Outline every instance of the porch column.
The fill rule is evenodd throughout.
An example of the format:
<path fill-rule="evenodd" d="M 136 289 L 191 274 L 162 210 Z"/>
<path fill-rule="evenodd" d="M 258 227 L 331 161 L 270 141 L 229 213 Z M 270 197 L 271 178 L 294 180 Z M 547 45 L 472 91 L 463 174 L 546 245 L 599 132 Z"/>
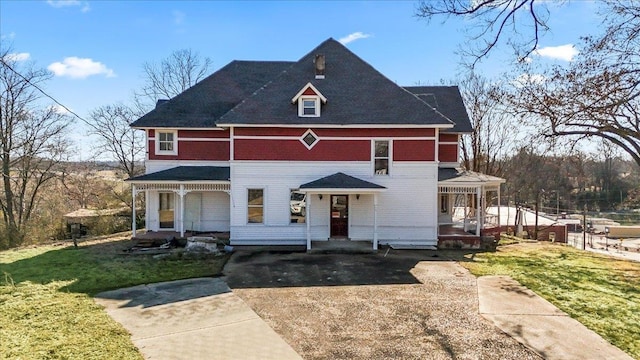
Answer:
<path fill-rule="evenodd" d="M 184 202 L 185 196 L 184 185 L 182 184 L 181 183 L 179 192 L 180 200 L 179 222 L 180 224 L 180 237 L 184 237 Z"/>
<path fill-rule="evenodd" d="M 468 196 L 470 193 L 468 189 L 464 189 L 464 201 L 463 220 L 463 231 L 466 232 L 468 231 L 468 225 L 467 227 L 469 211 L 468 200 L 469 196 Z"/>
<path fill-rule="evenodd" d="M 482 220 L 481 211 L 481 199 L 482 193 L 481 188 L 479 185 L 476 190 L 476 220 L 477 224 L 476 229 L 476 236 L 480 236 L 481 218 Z"/>
<path fill-rule="evenodd" d="M 498 234 L 500 234 L 501 224 L 501 215 L 500 211 L 501 207 L 501 198 L 500 185 L 498 185 L 497 192 L 497 199 L 498 207 L 497 211 L 498 217 L 497 221 L 498 229 Z"/>
<path fill-rule="evenodd" d="M 373 194 L 374 200 L 374 216 L 373 223 L 374 227 L 373 240 L 373 250 L 378 250 L 378 242 L 377 221 L 377 205 L 378 197 L 376 193 Z"/>
<path fill-rule="evenodd" d="M 136 187 L 134 183 L 132 186 L 132 233 L 132 237 L 136 237 Z"/>
<path fill-rule="evenodd" d="M 305 218 L 306 224 L 307 250 L 311 250 L 311 234 L 310 230 L 311 208 L 311 199 L 312 197 L 310 193 L 307 193 L 305 207 L 306 205 L 306 220 Z"/>

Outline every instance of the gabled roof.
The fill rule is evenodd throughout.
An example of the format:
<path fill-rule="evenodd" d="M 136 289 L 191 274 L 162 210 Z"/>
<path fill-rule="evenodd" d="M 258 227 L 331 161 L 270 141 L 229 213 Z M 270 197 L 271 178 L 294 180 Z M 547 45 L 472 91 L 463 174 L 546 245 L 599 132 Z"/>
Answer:
<path fill-rule="evenodd" d="M 126 181 L 135 183 L 138 182 L 160 182 L 164 181 L 177 182 L 200 181 L 230 181 L 230 167 L 202 166 L 179 166 L 176 167 L 127 179 Z"/>
<path fill-rule="evenodd" d="M 318 191 L 327 190 L 347 190 L 380 191 L 387 189 L 383 186 L 376 184 L 347 175 L 341 172 L 301 185 L 300 190 L 313 190 Z"/>
<path fill-rule="evenodd" d="M 455 122 L 455 126 L 451 129 L 444 130 L 448 132 L 465 133 L 473 131 L 462 97 L 459 90 L 458 86 L 408 86 L 404 88 L 417 96 L 421 99 L 426 102 L 448 118 Z"/>
<path fill-rule="evenodd" d="M 215 127 L 218 119 L 265 84 L 294 63 L 282 61 L 232 61 L 232 62 L 170 100 L 162 103 L 153 110 L 132 123 L 132 127 L 198 128 Z"/>
<path fill-rule="evenodd" d="M 219 119 L 218 126 L 239 125 L 311 125 L 310 120 L 315 125 L 437 125 L 450 128 L 454 123 L 420 99 L 388 79 L 337 41 L 330 38 L 289 67 L 277 77 Z M 322 116 L 314 118 L 299 117 L 295 106 L 289 101 L 306 83 L 312 83 L 329 101 L 322 109 Z M 325 79 L 315 79 L 314 57 L 318 54 L 324 55 L 326 63 Z"/>
<path fill-rule="evenodd" d="M 462 185 L 472 183 L 472 184 L 483 183 L 504 183 L 506 180 L 502 178 L 466 170 L 459 168 L 438 168 L 438 183 L 457 184 Z"/>

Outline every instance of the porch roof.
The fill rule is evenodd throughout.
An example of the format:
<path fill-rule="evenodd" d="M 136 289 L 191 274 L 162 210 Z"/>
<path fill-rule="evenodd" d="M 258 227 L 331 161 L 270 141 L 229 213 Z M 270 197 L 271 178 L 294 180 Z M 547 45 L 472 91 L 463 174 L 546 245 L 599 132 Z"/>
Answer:
<path fill-rule="evenodd" d="M 321 193 L 339 192 L 350 193 L 368 193 L 385 191 L 386 187 L 373 183 L 339 172 L 302 185 L 300 186 L 300 190 L 308 192 Z"/>
<path fill-rule="evenodd" d="M 136 183 L 181 182 L 230 182 L 230 167 L 204 166 L 180 166 L 176 167 L 156 172 L 138 176 L 127 179 L 126 181 L 132 183 Z"/>
<path fill-rule="evenodd" d="M 502 178 L 457 168 L 438 168 L 438 179 L 439 185 L 480 185 L 484 184 L 491 185 L 497 185 L 506 182 L 506 180 Z"/>

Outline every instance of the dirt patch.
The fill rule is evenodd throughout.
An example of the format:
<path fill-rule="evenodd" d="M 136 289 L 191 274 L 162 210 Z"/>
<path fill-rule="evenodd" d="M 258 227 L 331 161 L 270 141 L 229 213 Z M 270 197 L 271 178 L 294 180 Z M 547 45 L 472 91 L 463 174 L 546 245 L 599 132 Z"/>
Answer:
<path fill-rule="evenodd" d="M 369 359 L 373 358 L 414 359 L 540 359 L 535 354 L 479 316 L 476 279 L 455 262 L 434 261 L 433 252 L 406 251 L 393 253 L 386 257 L 380 254 L 368 255 L 321 255 L 293 254 L 287 255 L 263 254 L 242 258 L 242 263 L 235 263 L 233 256 L 225 269 L 229 286 L 305 359 Z"/>

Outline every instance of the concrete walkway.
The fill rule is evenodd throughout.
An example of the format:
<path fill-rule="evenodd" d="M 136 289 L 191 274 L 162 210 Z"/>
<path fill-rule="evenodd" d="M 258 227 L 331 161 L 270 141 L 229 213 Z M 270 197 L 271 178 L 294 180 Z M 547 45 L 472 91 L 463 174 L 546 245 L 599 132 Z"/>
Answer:
<path fill-rule="evenodd" d="M 95 301 L 106 308 L 107 313 L 126 328 L 132 335 L 132 340 L 146 359 L 302 359 L 299 355 L 248 306 L 239 298 L 231 292 L 225 282 L 218 278 L 199 278 L 138 286 L 101 293 L 95 296 Z"/>
<path fill-rule="evenodd" d="M 482 316 L 491 321 L 503 331 L 548 360 L 617 359 L 632 359 L 629 355 L 607 342 L 597 334 L 563 312 L 547 301 L 509 277 L 505 276 L 485 276 L 478 278 L 479 311 Z"/>

